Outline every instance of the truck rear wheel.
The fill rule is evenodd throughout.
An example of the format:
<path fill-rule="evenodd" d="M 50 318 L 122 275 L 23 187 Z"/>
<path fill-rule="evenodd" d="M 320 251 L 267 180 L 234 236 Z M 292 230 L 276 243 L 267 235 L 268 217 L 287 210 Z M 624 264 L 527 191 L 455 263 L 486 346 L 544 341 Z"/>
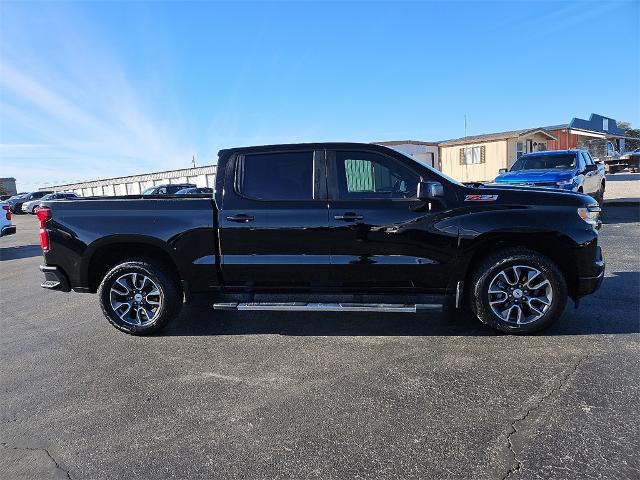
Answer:
<path fill-rule="evenodd" d="M 563 275 L 555 264 L 545 256 L 537 252 L 522 247 L 499 251 L 485 259 L 472 276 L 471 308 L 482 322 L 502 332 L 517 334 L 533 333 L 549 326 L 557 320 L 564 310 L 567 298 L 567 288 Z"/>
<path fill-rule="evenodd" d="M 101 308 L 108 321 L 115 327 L 127 333 L 135 335 L 145 335 L 154 333 L 165 327 L 172 319 L 178 315 L 182 305 L 182 296 L 180 286 L 174 275 L 161 263 L 142 258 L 128 260 L 113 267 L 105 276 L 100 285 L 98 292 Z"/>

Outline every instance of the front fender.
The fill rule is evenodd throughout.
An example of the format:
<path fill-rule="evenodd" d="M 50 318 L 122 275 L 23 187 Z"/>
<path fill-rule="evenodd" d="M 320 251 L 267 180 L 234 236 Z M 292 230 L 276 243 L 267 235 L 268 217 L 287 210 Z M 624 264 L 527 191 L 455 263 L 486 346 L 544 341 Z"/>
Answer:
<path fill-rule="evenodd" d="M 458 222 L 460 262 L 460 270 L 465 276 L 475 260 L 502 246 L 521 246 L 540 251 L 555 260 L 569 276 L 574 276 L 579 269 L 576 253 L 584 247 L 589 248 L 597 243 L 597 232 L 579 218 L 576 209 L 567 207 L 539 206 L 521 206 L 517 207 L 497 207 L 491 210 L 471 211 L 459 217 Z"/>

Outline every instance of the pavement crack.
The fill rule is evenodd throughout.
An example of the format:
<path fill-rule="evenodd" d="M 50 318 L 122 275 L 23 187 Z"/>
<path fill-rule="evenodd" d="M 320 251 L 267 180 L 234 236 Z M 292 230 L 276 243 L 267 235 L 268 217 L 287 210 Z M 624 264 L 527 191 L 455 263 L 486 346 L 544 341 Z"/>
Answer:
<path fill-rule="evenodd" d="M 519 473 L 523 462 L 519 459 L 512 442 L 512 438 L 518 431 L 517 426 L 528 418 L 531 413 L 537 410 L 549 399 L 555 396 L 567 383 L 576 373 L 581 364 L 593 353 L 594 348 L 584 355 L 578 358 L 571 368 L 564 374 L 548 392 L 541 396 L 537 402 L 512 421 L 510 426 L 511 428 L 507 436 L 507 447 L 512 458 L 511 465 L 501 480 L 508 480 L 511 476 Z"/>
<path fill-rule="evenodd" d="M 56 469 L 64 473 L 69 480 L 73 480 L 69 470 L 63 468 L 60 464 L 46 448 L 26 447 L 14 446 L 9 444 L 5 442 L 0 442 L 0 446 L 2 446 L 2 448 L 14 450 L 39 451 L 44 452 L 53 463 Z"/>

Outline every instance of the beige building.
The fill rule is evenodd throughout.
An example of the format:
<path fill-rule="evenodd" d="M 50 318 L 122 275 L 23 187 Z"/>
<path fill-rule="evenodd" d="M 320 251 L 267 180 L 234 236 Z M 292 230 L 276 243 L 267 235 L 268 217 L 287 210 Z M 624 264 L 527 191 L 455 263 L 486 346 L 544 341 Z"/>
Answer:
<path fill-rule="evenodd" d="M 440 164 L 440 171 L 462 182 L 483 181 L 492 181 L 498 175 L 500 168 L 510 168 L 518 157 L 525 153 L 546 150 L 548 142 L 557 138 L 541 128 L 537 128 L 473 136 L 439 142 Z"/>

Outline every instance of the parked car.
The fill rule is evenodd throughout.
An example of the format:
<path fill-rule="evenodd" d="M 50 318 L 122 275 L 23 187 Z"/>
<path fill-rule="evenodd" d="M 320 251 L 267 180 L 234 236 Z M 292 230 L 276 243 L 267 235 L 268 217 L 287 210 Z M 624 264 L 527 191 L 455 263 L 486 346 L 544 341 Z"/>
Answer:
<path fill-rule="evenodd" d="M 189 188 L 185 188 L 180 190 L 176 192 L 177 195 L 196 194 L 210 194 L 214 193 L 212 188 L 204 187 L 191 187 Z"/>
<path fill-rule="evenodd" d="M 7 201 L 10 206 L 12 213 L 17 214 L 22 213 L 22 204 L 26 202 L 34 200 L 38 200 L 48 194 L 55 193 L 52 191 L 36 191 L 27 193 L 11 198 Z"/>
<path fill-rule="evenodd" d="M 107 198 L 44 202 L 37 213 L 40 224 L 46 289 L 97 293 L 103 314 L 114 327 L 137 336 L 157 331 L 178 315 L 184 301 L 197 293 L 208 294 L 215 309 L 412 313 L 441 308 L 451 296 L 458 308 L 468 305 L 482 322 L 506 333 L 528 333 L 547 327 L 561 315 L 568 297 L 576 301 L 598 289 L 604 276 L 604 262 L 598 242 L 600 208 L 591 197 L 569 191 L 504 187 L 469 188 L 408 155 L 379 145 L 351 143 L 326 143 L 223 149 L 219 154 L 214 197 Z"/>
<path fill-rule="evenodd" d="M 145 195 L 174 195 L 180 190 L 187 188 L 193 188 L 197 186 L 195 184 L 185 183 L 179 184 L 167 184 L 157 185 L 146 189 L 140 194 Z"/>
<path fill-rule="evenodd" d="M 622 153 L 620 157 L 620 161 L 624 163 L 626 169 L 627 167 L 631 172 L 636 172 L 640 171 L 640 148 L 635 150 Z"/>
<path fill-rule="evenodd" d="M 54 200 L 75 199 L 80 197 L 76 193 L 72 192 L 56 192 L 43 196 L 41 199 L 33 200 L 23 203 L 21 209 L 23 213 L 28 213 L 35 214 L 37 209 L 42 201 L 50 200 Z"/>
<path fill-rule="evenodd" d="M 12 215 L 10 207 L 6 202 L 1 204 L 2 209 L 0 213 L 0 236 L 10 235 L 16 233 L 16 228 L 12 221 Z"/>
<path fill-rule="evenodd" d="M 589 152 L 585 150 L 558 150 L 531 153 L 521 156 L 514 164 L 509 171 L 501 168 L 499 176 L 495 180 L 495 184 L 502 185 L 551 188 L 588 194 L 602 204 L 604 196 L 606 183 L 604 165 L 594 162 Z"/>

